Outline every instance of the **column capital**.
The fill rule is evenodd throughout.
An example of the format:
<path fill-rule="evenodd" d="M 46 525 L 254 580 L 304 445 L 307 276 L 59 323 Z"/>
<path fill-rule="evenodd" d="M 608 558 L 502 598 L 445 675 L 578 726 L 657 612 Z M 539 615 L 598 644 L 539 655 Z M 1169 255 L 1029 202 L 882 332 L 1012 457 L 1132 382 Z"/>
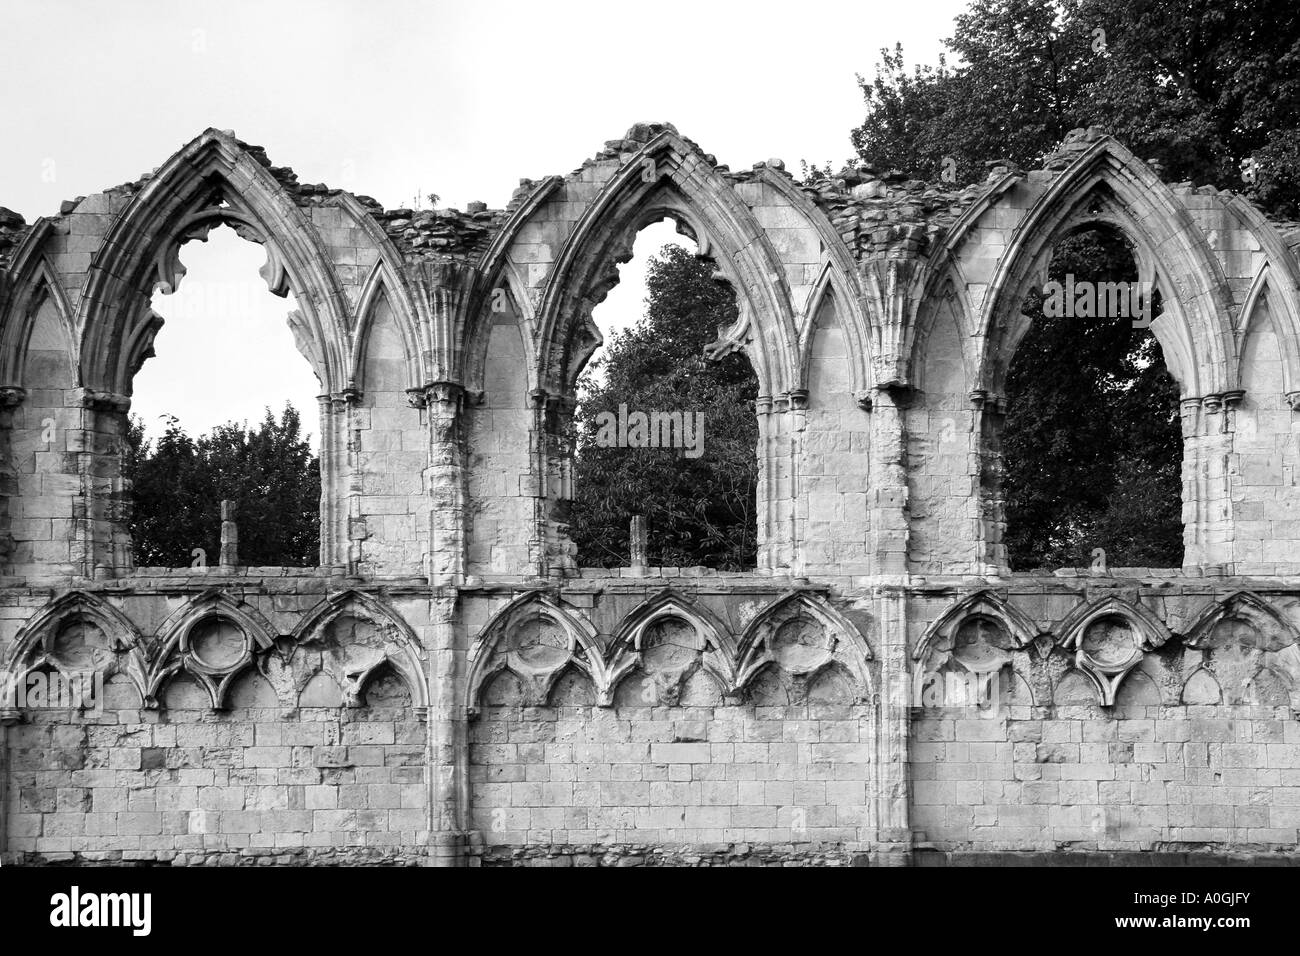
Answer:
<path fill-rule="evenodd" d="M 116 393 L 86 388 L 77 388 L 75 393 L 78 404 L 82 407 L 98 411 L 125 412 L 129 410 L 131 403 L 131 397 Z"/>
<path fill-rule="evenodd" d="M 358 405 L 363 393 L 359 390 L 350 386 L 340 391 L 319 397 L 323 404 L 328 402 L 336 413 L 344 411 L 348 407 Z"/>
<path fill-rule="evenodd" d="M 408 402 L 412 407 L 425 408 L 434 405 L 446 405 L 451 404 L 459 406 L 468 393 L 459 383 L 443 380 L 426 383 L 422 386 L 406 389 Z"/>

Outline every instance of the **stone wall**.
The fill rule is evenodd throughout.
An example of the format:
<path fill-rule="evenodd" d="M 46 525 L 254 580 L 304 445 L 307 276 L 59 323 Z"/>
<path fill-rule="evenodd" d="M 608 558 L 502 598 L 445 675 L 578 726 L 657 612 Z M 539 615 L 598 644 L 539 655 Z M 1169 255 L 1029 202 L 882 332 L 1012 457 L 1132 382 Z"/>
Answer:
<path fill-rule="evenodd" d="M 103 714 L 71 723 L 41 715 L 8 731 L 10 801 L 9 850 L 18 861 L 98 860 L 107 861 L 159 861 L 186 864 L 254 862 L 267 857 L 278 862 L 371 862 L 411 859 L 427 839 L 426 733 L 401 685 L 391 681 L 372 688 L 364 708 L 343 711 L 319 686 L 304 694 L 320 698 L 287 713 L 266 680 L 253 673 L 232 688 L 230 709 L 213 716 L 203 688 L 181 680 L 170 686 L 162 712 L 142 710 L 133 689 L 121 682 L 111 687 Z"/>
<path fill-rule="evenodd" d="M 928 717 L 915 723 L 912 750 L 912 820 L 918 847 L 953 852 L 986 850 L 1047 851 L 1095 850 L 1188 851 L 1216 846 L 1250 853 L 1293 852 L 1300 823 L 1300 729 L 1288 706 L 1124 706 L 1122 715 L 1100 714 L 1086 704 L 1051 719 L 1031 712 L 1003 719 L 982 719 L 978 716 Z"/>
<path fill-rule="evenodd" d="M 870 708 L 834 704 L 658 707 L 634 705 L 640 687 L 628 692 L 634 704 L 605 710 L 580 705 L 521 708 L 492 705 L 471 729 L 470 780 L 474 795 L 472 821 L 487 847 L 538 844 L 778 844 L 791 842 L 860 847 L 870 830 L 874 738 Z M 558 688 L 557 698 L 576 693 L 572 688 Z"/>
<path fill-rule="evenodd" d="M 1037 171 L 997 166 L 981 184 L 928 184 L 863 166 L 799 183 L 775 159 L 733 172 L 667 124 L 637 124 L 568 175 L 521 181 L 506 209 L 385 210 L 376 201 L 298 178 L 228 131 L 208 130 L 142 179 L 72 201 L 33 225 L 0 207 L 0 674 L 11 683 L 90 673 L 106 680 L 102 710 L 0 700 L 0 850 L 6 861 L 705 865 L 941 861 L 1007 854 L 1293 857 L 1300 825 L 1291 810 L 1300 689 L 1300 494 L 1295 437 L 1300 397 L 1300 227 L 1267 220 L 1241 196 L 1167 182 L 1100 130 L 1074 130 Z M 162 321 L 148 302 L 182 282 L 178 247 L 221 224 L 266 247 L 268 288 L 298 302 L 288 324 L 321 386 L 321 558 L 316 568 L 134 568 L 121 455 L 134 378 Z M 758 376 L 758 568 L 740 575 L 691 568 L 583 569 L 567 535 L 575 381 L 600 340 L 591 318 L 644 225 L 666 217 L 694 238 L 735 294 L 738 316 L 706 353 L 744 352 Z M 1166 306 L 1152 327 L 1181 392 L 1185 567 L 1013 574 L 1007 569 L 1000 443 L 1007 369 L 1028 326 L 1019 311 L 1062 236 L 1100 222 L 1123 232 Z"/>

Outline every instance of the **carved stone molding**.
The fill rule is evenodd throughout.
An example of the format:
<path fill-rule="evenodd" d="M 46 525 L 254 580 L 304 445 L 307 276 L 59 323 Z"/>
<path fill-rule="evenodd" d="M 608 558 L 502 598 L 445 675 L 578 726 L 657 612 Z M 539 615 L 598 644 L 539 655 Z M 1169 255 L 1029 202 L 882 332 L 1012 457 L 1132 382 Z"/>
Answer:
<path fill-rule="evenodd" d="M 1087 605 L 1080 605 L 1061 623 L 1059 641 L 1061 646 L 1074 653 L 1074 666 L 1095 688 L 1098 703 L 1105 707 L 1114 706 L 1120 686 L 1128 674 L 1140 664 L 1145 654 L 1163 645 L 1169 637 L 1168 629 L 1147 609 L 1112 596 Z"/>
<path fill-rule="evenodd" d="M 719 330 L 719 337 L 705 346 L 703 355 L 710 361 L 717 361 L 733 353 L 744 349 L 750 336 L 750 318 L 743 306 L 737 319 L 731 326 Z"/>
<path fill-rule="evenodd" d="M 99 411 L 117 412 L 126 413 L 130 408 L 132 400 L 129 396 L 86 388 L 76 389 L 77 400 L 81 407 Z"/>

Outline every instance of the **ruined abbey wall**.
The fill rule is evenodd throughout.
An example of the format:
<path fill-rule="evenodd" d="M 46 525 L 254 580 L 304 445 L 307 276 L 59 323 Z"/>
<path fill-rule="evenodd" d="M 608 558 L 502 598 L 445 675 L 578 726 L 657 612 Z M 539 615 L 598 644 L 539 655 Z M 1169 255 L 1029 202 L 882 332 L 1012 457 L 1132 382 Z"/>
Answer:
<path fill-rule="evenodd" d="M 103 680 L 102 706 L 68 710 L 0 700 L 0 849 L 5 861 L 116 860 L 182 863 L 396 862 L 453 865 L 949 861 L 967 855 L 1077 853 L 1291 858 L 1300 832 L 1300 447 L 1300 231 L 1227 192 L 1169 183 L 1101 131 L 1075 131 L 1037 171 L 994 164 L 986 181 L 965 187 L 911 181 L 867 167 L 800 185 L 774 160 L 734 173 L 668 126 L 639 124 L 569 175 L 523 181 L 505 210 L 386 210 L 370 198 L 306 183 L 230 133 L 210 129 L 142 179 L 76 200 L 33 224 L 0 209 L 0 671 L 12 686 L 89 673 Z M 320 568 L 135 568 L 130 557 L 131 492 L 120 467 L 133 381 L 162 322 L 149 298 L 184 281 L 176 251 L 221 224 L 266 247 L 268 287 L 298 302 L 288 321 L 321 386 L 322 537 Z M 575 379 L 601 339 L 591 319 L 641 226 L 672 217 L 735 293 L 739 316 L 707 352 L 744 351 L 758 375 L 759 566 L 726 575 L 700 568 L 584 569 L 568 537 Z M 1013 575 L 1007 567 L 1000 442 L 1006 373 L 1027 323 L 1019 308 L 1065 234 L 1098 223 L 1121 230 L 1164 305 L 1152 326 L 1182 393 L 1184 568 L 1104 568 Z"/>

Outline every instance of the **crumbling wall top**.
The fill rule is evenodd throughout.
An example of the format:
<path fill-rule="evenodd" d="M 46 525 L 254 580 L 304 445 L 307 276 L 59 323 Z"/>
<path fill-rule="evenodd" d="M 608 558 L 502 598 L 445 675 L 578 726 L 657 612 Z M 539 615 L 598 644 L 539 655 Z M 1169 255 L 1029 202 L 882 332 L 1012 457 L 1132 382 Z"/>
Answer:
<path fill-rule="evenodd" d="M 21 215 L 5 207 L 0 207 L 0 270 L 6 269 L 13 254 L 28 232 L 30 228 Z"/>

